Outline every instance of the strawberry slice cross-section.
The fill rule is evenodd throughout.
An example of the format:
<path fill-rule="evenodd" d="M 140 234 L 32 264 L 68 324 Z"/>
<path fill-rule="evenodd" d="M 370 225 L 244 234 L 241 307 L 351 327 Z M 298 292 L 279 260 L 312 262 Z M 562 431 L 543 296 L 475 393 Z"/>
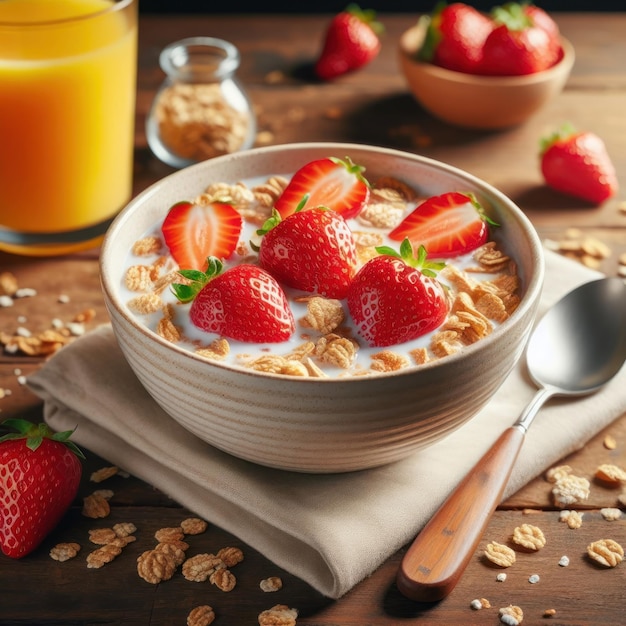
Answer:
<path fill-rule="evenodd" d="M 430 258 L 450 258 L 470 252 L 484 244 L 488 237 L 488 223 L 493 223 L 486 216 L 481 206 L 471 193 L 449 192 L 428 198 L 415 209 L 395 228 L 389 234 L 390 239 L 401 242 L 407 237 L 415 248 L 424 245 Z"/>
<path fill-rule="evenodd" d="M 181 201 L 171 207 L 162 225 L 162 234 L 172 256 L 181 269 L 192 269 L 201 270 L 206 269 L 206 258 L 211 256 L 223 259 L 229 258 L 237 246 L 242 229 L 242 218 L 238 211 L 229 204 L 216 202 L 201 206 L 188 201 Z"/>
<path fill-rule="evenodd" d="M 355 217 L 363 208 L 369 197 L 369 184 L 363 176 L 364 168 L 355 164 L 349 159 L 341 159 L 330 157 L 312 161 L 303 166 L 294 174 L 289 183 L 275 203 L 275 208 L 283 219 L 287 217 L 298 210 L 306 210 L 322 206 L 337 212 L 345 219 Z"/>

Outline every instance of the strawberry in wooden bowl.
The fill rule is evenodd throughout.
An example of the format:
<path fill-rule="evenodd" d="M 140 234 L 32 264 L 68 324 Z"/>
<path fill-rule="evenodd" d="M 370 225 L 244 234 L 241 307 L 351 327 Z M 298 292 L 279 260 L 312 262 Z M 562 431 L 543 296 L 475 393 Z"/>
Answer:
<path fill-rule="evenodd" d="M 401 36 L 399 47 L 399 63 L 411 91 L 419 103 L 434 116 L 457 126 L 480 129 L 501 129 L 521 124 L 561 92 L 571 72 L 575 58 L 573 46 L 561 35 L 557 24 L 548 13 L 533 5 L 513 3 L 494 8 L 489 14 L 483 13 L 464 3 L 453 3 L 424 16 Z"/>
<path fill-rule="evenodd" d="M 432 443 L 465 423 L 489 400 L 519 358 L 535 316 L 543 278 L 543 260 L 539 238 L 521 210 L 493 187 L 458 169 L 413 154 L 353 144 L 313 143 L 262 148 L 210 160 L 170 175 L 134 199 L 113 222 L 102 248 L 101 271 L 104 296 L 118 341 L 132 369 L 156 401 L 175 420 L 207 442 L 240 458 L 276 468 L 305 472 L 344 472 L 386 464 Z"/>

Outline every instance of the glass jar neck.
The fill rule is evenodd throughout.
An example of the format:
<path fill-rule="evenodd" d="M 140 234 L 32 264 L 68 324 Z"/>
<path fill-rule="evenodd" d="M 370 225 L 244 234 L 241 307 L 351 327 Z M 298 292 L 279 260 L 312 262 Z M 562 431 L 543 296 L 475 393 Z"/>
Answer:
<path fill-rule="evenodd" d="M 207 37 L 193 37 L 178 41 L 163 49 L 159 59 L 160 66 L 170 79 L 188 82 L 214 82 L 223 80 L 232 76 L 240 65 L 240 55 L 238 50 L 233 44 L 217 38 Z"/>

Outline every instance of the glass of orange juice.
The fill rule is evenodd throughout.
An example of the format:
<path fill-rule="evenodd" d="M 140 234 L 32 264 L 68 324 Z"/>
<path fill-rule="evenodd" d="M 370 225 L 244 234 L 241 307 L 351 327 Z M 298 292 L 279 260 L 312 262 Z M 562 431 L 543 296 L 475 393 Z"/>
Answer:
<path fill-rule="evenodd" d="M 0 250 L 29 255 L 63 254 L 96 246 L 115 215 L 131 197 L 132 185 L 137 53 L 137 0 L 0 0 Z"/>

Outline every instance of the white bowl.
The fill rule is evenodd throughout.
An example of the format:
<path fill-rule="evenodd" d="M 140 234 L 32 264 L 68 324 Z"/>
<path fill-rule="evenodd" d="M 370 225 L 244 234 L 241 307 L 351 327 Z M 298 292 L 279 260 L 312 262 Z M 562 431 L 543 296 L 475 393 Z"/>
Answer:
<path fill-rule="evenodd" d="M 233 455 L 262 465 L 294 471 L 321 473 L 351 471 L 382 465 L 402 458 L 442 438 L 465 423 L 489 401 L 521 355 L 535 317 L 543 280 L 543 260 L 539 238 L 527 218 L 513 202 L 488 184 L 456 168 L 426 158 L 389 149 L 348 144 L 312 143 L 262 148 L 216 158 L 172 174 L 141 193 L 117 217 L 107 233 L 101 253 L 101 272 L 104 296 L 115 334 L 128 362 L 149 393 L 171 417 L 200 438 Z M 347 157 L 366 167 L 366 175 L 373 180 L 385 173 L 413 183 L 427 196 L 454 190 L 473 191 L 487 207 L 492 218 L 499 223 L 494 238 L 517 261 L 521 284 L 521 303 L 509 319 L 487 337 L 451 356 L 396 373 L 346 378 L 297 378 L 258 372 L 205 359 L 167 341 L 143 325 L 126 307 L 123 289 L 126 256 L 134 243 L 159 222 L 174 202 L 195 197 L 212 181 L 236 182 L 249 177 L 266 177 L 279 172 L 292 172 L 310 160 L 330 156 Z"/>

